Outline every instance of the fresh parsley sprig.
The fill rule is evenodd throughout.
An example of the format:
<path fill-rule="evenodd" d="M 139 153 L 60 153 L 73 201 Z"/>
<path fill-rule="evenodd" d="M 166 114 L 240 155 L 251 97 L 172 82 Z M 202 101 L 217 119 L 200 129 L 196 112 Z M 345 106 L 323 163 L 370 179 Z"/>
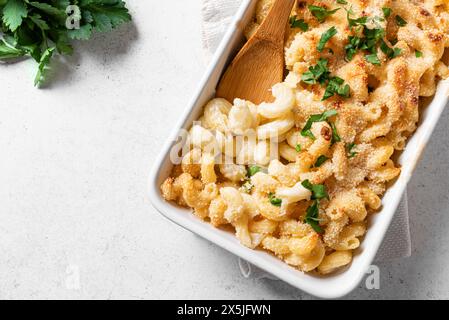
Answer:
<path fill-rule="evenodd" d="M 320 200 L 325 199 L 330 199 L 325 185 L 317 184 L 313 184 L 308 180 L 306 180 L 301 183 L 303 187 L 311 191 L 312 195 L 311 199 L 314 200 L 313 204 L 308 208 L 306 212 L 306 216 L 304 222 L 308 224 L 318 233 L 323 233 L 323 231 L 319 224 L 320 220 L 319 219 L 319 208 Z"/>
<path fill-rule="evenodd" d="M 321 155 L 316 161 L 312 168 L 318 168 L 322 166 L 328 159 L 329 161 L 329 158 L 327 156 L 323 155 Z"/>
<path fill-rule="evenodd" d="M 385 19 L 388 19 L 391 15 L 392 9 L 388 7 L 383 7 L 382 9 Z"/>
<path fill-rule="evenodd" d="M 318 122 L 329 121 L 328 119 L 338 114 L 339 113 L 335 110 L 329 110 L 325 112 L 324 113 L 310 116 L 304 127 L 301 132 L 301 136 L 308 137 L 314 140 L 316 139 L 311 130 L 313 123 Z M 338 138 L 334 138 L 338 140 L 341 138 L 339 137 Z M 336 131 L 335 129 L 335 133 L 336 135 Z"/>
<path fill-rule="evenodd" d="M 329 196 L 326 189 L 325 185 L 317 184 L 313 184 L 308 180 L 306 180 L 301 183 L 303 187 L 307 189 L 312 192 L 312 196 L 311 199 L 314 200 L 329 199 Z"/>
<path fill-rule="evenodd" d="M 323 101 L 328 99 L 336 94 L 340 96 L 345 98 L 349 98 L 350 96 L 350 88 L 348 84 L 344 85 L 344 80 L 341 78 L 335 76 L 335 77 L 330 78 L 323 97 L 322 99 Z"/>
<path fill-rule="evenodd" d="M 344 80 L 338 77 L 331 77 L 328 68 L 328 59 L 320 58 L 315 66 L 309 67 L 309 71 L 305 72 L 300 79 L 306 84 L 313 85 L 318 83 L 323 86 L 327 86 L 324 94 L 322 100 L 323 101 L 328 99 L 336 94 L 342 97 L 346 98 L 350 98 L 350 88 L 348 84 L 344 85 Z"/>
<path fill-rule="evenodd" d="M 347 61 L 351 61 L 356 53 L 361 50 L 366 51 L 365 58 L 366 61 L 374 65 L 381 65 L 381 62 L 377 54 L 378 47 L 390 59 L 394 59 L 403 52 L 400 48 L 391 48 L 384 39 L 385 37 L 385 31 L 382 27 L 370 29 L 365 26 L 368 21 L 368 17 L 363 17 L 356 19 L 352 19 L 351 16 L 352 12 L 348 11 L 347 19 L 350 27 L 358 26 L 362 29 L 357 34 L 348 37 L 348 43 L 345 47 Z M 391 15 L 391 9 L 387 8 L 383 8 L 385 18 Z M 382 17 L 377 19 L 383 19 Z"/>
<path fill-rule="evenodd" d="M 257 173 L 263 170 L 262 169 L 262 168 L 256 165 L 253 165 L 248 167 L 247 172 L 248 177 L 252 177 L 253 176 Z"/>
<path fill-rule="evenodd" d="M 122 24 L 130 21 L 131 17 L 123 0 L 43 0 L 39 1 L 25 0 L 0 0 L 0 14 L 2 22 L 0 29 L 2 36 L 0 43 L 0 60 L 5 60 L 27 56 L 32 57 L 38 64 L 38 70 L 35 80 L 35 85 L 40 86 L 45 82 L 47 72 L 52 58 L 56 52 L 63 55 L 69 55 L 73 53 L 72 40 L 89 40 L 94 32 L 108 32 Z M 79 28 L 71 29 L 67 27 L 69 21 L 79 21 Z M 71 5 L 76 6 L 77 10 L 69 10 Z"/>
<path fill-rule="evenodd" d="M 313 66 L 309 67 L 309 71 L 305 72 L 302 76 L 301 80 L 305 83 L 308 84 L 313 85 L 317 83 L 324 85 L 329 78 L 330 72 L 328 69 L 327 64 L 328 66 L 328 60 L 323 58 L 320 58 L 315 66 Z"/>
<path fill-rule="evenodd" d="M 356 144 L 354 143 L 350 143 L 346 145 L 346 149 L 348 158 L 350 159 L 355 157 L 358 153 L 352 150 L 356 147 Z"/>
<path fill-rule="evenodd" d="M 326 19 L 328 17 L 336 13 L 341 8 L 337 8 L 333 10 L 327 10 L 326 8 L 319 6 L 312 5 L 308 5 L 308 8 L 312 15 L 321 23 L 323 23 Z"/>
<path fill-rule="evenodd" d="M 298 28 L 305 32 L 308 31 L 309 27 L 309 25 L 303 20 L 305 19 L 297 19 L 297 16 L 292 16 L 291 18 L 290 16 L 289 23 L 291 28 Z"/>
<path fill-rule="evenodd" d="M 392 59 L 398 56 L 402 53 L 402 50 L 399 48 L 391 48 L 382 38 L 380 44 L 380 49 L 386 54 L 388 58 Z"/>
<path fill-rule="evenodd" d="M 317 46 L 317 50 L 321 53 L 324 49 L 327 42 L 334 36 L 338 33 L 337 29 L 333 26 L 323 33 Z"/>
<path fill-rule="evenodd" d="M 308 224 L 313 228 L 315 232 L 321 234 L 324 232 L 319 223 L 320 223 L 319 214 L 319 201 L 314 201 L 312 205 L 306 210 L 306 216 L 304 220 L 304 222 Z"/>
<path fill-rule="evenodd" d="M 396 14 L 395 19 L 397 26 L 402 27 L 406 25 L 407 25 L 407 21 L 402 18 L 401 16 L 397 15 Z"/>
<path fill-rule="evenodd" d="M 268 195 L 270 203 L 274 206 L 279 207 L 281 207 L 282 203 L 282 199 L 276 197 L 274 193 L 271 193 Z"/>

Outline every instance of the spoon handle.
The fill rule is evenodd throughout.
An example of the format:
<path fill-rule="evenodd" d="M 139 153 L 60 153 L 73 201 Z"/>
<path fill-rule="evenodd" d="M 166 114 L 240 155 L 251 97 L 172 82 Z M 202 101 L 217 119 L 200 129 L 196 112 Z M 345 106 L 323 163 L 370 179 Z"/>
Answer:
<path fill-rule="evenodd" d="M 282 42 L 283 44 L 286 27 L 284 23 L 287 22 L 292 10 L 295 0 L 276 0 L 273 5 L 270 11 L 262 24 L 259 28 L 255 35 L 256 37 L 261 38 L 275 42 Z"/>

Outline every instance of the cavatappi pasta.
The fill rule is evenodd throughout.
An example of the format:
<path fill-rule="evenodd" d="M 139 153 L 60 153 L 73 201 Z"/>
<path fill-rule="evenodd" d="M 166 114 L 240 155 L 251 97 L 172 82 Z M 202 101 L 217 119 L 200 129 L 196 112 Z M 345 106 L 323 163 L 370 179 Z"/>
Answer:
<path fill-rule="evenodd" d="M 404 148 L 407 138 L 415 131 L 419 116 L 420 97 L 429 97 L 435 93 L 437 81 L 449 77 L 449 71 L 443 60 L 445 50 L 449 45 L 449 0 L 368 0 L 326 1 L 297 1 L 291 17 L 289 36 L 286 42 L 285 58 L 288 74 L 284 82 L 273 87 L 272 92 L 275 100 L 257 105 L 237 98 L 233 103 L 217 98 L 206 105 L 202 116 L 189 132 L 187 144 L 190 148 L 160 188 L 165 199 L 193 209 L 196 215 L 217 227 L 231 225 L 241 243 L 250 248 L 267 250 L 303 272 L 316 270 L 322 274 L 329 274 L 349 264 L 365 233 L 367 217 L 380 209 L 382 196 L 388 182 L 398 177 L 401 171 L 392 158 L 394 153 Z M 274 0 L 263 0 L 258 3 L 255 20 L 247 29 L 247 35 L 251 36 L 266 16 Z"/>

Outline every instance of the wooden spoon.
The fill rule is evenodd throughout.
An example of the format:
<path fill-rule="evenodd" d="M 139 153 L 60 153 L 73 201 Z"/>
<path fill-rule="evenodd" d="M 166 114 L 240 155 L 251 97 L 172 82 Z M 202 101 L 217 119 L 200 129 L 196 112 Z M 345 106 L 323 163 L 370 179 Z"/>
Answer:
<path fill-rule="evenodd" d="M 224 98 L 231 102 L 236 98 L 245 99 L 257 104 L 273 99 L 270 90 L 275 84 L 283 81 L 285 64 L 284 61 L 284 42 L 287 23 L 293 7 L 295 0 L 276 0 L 266 18 L 253 36 L 248 41 L 233 60 L 221 79 L 217 89 L 217 97 Z"/>

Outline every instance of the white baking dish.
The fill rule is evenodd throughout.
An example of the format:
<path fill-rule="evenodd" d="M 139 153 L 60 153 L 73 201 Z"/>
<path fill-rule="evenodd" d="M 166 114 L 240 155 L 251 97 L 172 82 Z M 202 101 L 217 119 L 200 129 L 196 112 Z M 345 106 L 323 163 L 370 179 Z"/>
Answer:
<path fill-rule="evenodd" d="M 244 0 L 238 12 L 214 57 L 198 89 L 180 121 L 174 128 L 171 136 L 165 145 L 152 170 L 150 180 L 150 197 L 154 207 L 170 220 L 187 229 L 197 234 L 272 274 L 278 278 L 310 294 L 324 298 L 335 298 L 344 296 L 354 289 L 361 281 L 373 260 L 388 228 L 409 180 L 424 148 L 427 143 L 448 100 L 449 81 L 440 82 L 436 96 L 433 100 L 421 113 L 421 122 L 417 131 L 409 141 L 405 150 L 399 157 L 399 162 L 402 166 L 402 172 L 400 176 L 386 193 L 383 199 L 383 210 L 370 218 L 370 227 L 351 265 L 338 274 L 324 277 L 303 273 L 289 266 L 275 257 L 261 250 L 251 250 L 241 245 L 232 233 L 220 230 L 197 218 L 186 209 L 165 201 L 161 196 L 159 186 L 168 177 L 172 167 L 169 157 L 170 150 L 181 128 L 188 129 L 200 114 L 205 103 L 215 96 L 215 88 L 226 65 L 240 47 L 244 41 L 243 30 L 253 14 L 257 0 Z"/>

